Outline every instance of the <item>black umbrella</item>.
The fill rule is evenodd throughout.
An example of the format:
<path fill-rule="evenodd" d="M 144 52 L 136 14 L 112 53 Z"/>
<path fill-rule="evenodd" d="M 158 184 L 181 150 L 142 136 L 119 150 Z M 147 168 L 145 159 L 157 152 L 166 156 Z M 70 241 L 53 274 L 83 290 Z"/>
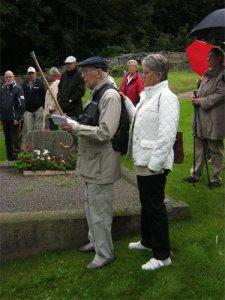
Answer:
<path fill-rule="evenodd" d="M 215 11 L 206 16 L 190 33 L 189 35 L 195 36 L 199 38 L 208 39 L 212 39 L 221 40 L 225 41 L 225 9 L 219 9 Z"/>

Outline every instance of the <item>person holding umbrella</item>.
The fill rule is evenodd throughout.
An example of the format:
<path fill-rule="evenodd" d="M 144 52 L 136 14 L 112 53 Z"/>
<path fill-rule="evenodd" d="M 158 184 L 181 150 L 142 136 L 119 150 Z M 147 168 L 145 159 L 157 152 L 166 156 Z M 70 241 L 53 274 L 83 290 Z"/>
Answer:
<path fill-rule="evenodd" d="M 192 99 L 192 103 L 196 108 L 196 112 L 193 125 L 195 137 L 195 162 L 190 171 L 190 176 L 183 179 L 191 183 L 199 181 L 203 171 L 205 159 L 205 145 L 208 144 L 211 152 L 212 177 L 209 183 L 210 187 L 219 187 L 222 183 L 222 179 L 220 176 L 222 168 L 224 153 L 223 139 L 225 138 L 225 122 L 224 118 L 225 114 L 225 78 L 224 53 L 220 47 L 214 47 L 209 51 L 208 58 L 208 63 L 209 67 L 202 79 L 199 88 L 197 89 L 196 94 Z"/>

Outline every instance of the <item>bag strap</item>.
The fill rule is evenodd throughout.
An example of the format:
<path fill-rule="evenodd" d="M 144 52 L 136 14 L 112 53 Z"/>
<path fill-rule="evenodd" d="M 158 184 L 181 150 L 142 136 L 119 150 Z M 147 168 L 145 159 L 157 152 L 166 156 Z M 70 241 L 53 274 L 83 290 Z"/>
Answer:
<path fill-rule="evenodd" d="M 100 89 L 93 93 L 91 101 L 95 102 L 98 105 L 99 102 L 106 90 L 111 89 L 113 89 L 119 91 L 111 84 L 107 83 L 103 85 Z"/>

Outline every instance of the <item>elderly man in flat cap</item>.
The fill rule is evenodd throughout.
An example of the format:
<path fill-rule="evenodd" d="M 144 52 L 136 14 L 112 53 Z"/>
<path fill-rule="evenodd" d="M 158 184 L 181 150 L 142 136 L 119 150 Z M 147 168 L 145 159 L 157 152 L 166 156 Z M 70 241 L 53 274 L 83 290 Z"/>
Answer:
<path fill-rule="evenodd" d="M 120 169 L 119 152 L 114 150 L 111 141 L 118 128 L 121 110 L 121 101 L 119 93 L 113 86 L 107 74 L 107 65 L 105 60 L 100 57 L 91 57 L 80 63 L 82 75 L 87 87 L 92 91 L 92 99 L 89 101 L 84 109 L 84 113 L 79 118 L 79 122 L 69 123 L 61 127 L 75 135 L 80 137 L 79 149 L 77 167 L 78 172 L 84 178 L 86 195 L 85 204 L 86 216 L 89 228 L 88 238 L 90 242 L 80 248 L 80 252 L 95 252 L 94 260 L 86 266 L 89 269 L 96 269 L 104 266 L 111 262 L 114 258 L 114 253 L 111 233 L 111 229 L 113 214 L 113 183 L 120 178 Z"/>
<path fill-rule="evenodd" d="M 76 64 L 76 58 L 73 56 L 68 56 L 65 61 L 66 71 L 62 74 L 60 82 L 58 86 L 58 94 L 57 96 L 59 104 L 66 115 L 70 117 L 74 120 L 77 120 L 78 116 L 82 113 L 82 103 L 81 99 L 85 93 L 85 86 L 84 81 L 79 70 L 77 69 Z"/>

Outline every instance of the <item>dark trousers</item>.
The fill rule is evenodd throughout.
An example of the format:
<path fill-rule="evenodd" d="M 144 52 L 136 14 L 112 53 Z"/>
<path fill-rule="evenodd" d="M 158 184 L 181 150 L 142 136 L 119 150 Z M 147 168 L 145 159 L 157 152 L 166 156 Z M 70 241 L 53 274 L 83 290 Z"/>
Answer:
<path fill-rule="evenodd" d="M 151 248 L 153 252 L 153 257 L 160 260 L 164 260 L 170 256 L 170 245 L 168 223 L 168 219 L 166 207 L 164 203 L 166 177 L 168 173 L 166 170 L 166 173 L 149 176 L 137 176 L 140 200 L 141 204 L 141 243 L 143 246 Z"/>
<path fill-rule="evenodd" d="M 20 151 L 20 145 L 19 128 L 19 124 L 14 126 L 13 121 L 4 121 L 3 124 L 3 130 L 5 138 L 5 146 L 8 160 L 14 160 L 16 159 L 18 154 Z"/>

